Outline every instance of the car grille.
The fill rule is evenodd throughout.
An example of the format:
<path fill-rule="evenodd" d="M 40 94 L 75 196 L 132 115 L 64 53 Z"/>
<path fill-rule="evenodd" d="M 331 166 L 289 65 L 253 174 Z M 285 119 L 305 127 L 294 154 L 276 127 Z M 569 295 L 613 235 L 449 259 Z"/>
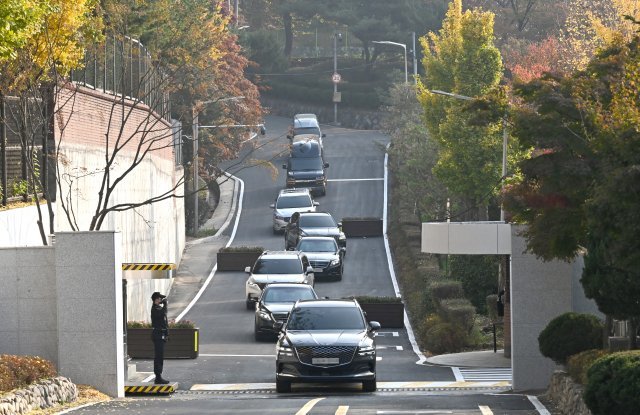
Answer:
<path fill-rule="evenodd" d="M 273 318 L 276 320 L 286 320 L 288 317 L 288 313 L 273 313 Z"/>
<path fill-rule="evenodd" d="M 310 260 L 310 265 L 314 268 L 322 268 L 322 269 L 326 268 L 329 264 L 330 261 L 324 260 Z"/>
<path fill-rule="evenodd" d="M 352 360 L 357 347 L 351 346 L 303 346 L 301 347 L 297 347 L 296 350 L 299 359 L 302 363 L 312 365 L 312 358 L 339 358 L 339 365 L 350 363 Z"/>

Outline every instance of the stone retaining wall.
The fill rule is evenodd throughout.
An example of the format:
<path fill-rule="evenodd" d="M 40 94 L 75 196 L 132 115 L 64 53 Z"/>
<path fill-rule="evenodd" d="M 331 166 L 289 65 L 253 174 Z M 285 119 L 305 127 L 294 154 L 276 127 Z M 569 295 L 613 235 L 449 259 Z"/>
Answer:
<path fill-rule="evenodd" d="M 590 411 L 584 402 L 583 397 L 583 387 L 579 384 L 574 382 L 572 378 L 564 371 L 556 370 L 553 374 L 546 395 L 550 399 L 554 402 L 563 415 L 592 415 Z"/>
<path fill-rule="evenodd" d="M 49 378 L 30 385 L 23 389 L 16 390 L 0 396 L 0 415 L 14 415 L 25 414 L 33 410 L 47 408 L 57 404 L 75 401 L 78 396 L 77 386 L 68 379 L 64 377 Z"/>
<path fill-rule="evenodd" d="M 334 115 L 333 106 L 324 106 L 294 102 L 262 96 L 261 101 L 263 106 L 269 109 L 270 114 L 293 118 L 296 113 L 313 113 L 317 115 L 318 119 L 321 124 L 328 124 L 333 123 Z M 368 130 L 376 130 L 380 129 L 380 122 L 384 113 L 377 111 L 358 110 L 344 107 L 338 104 L 338 121 L 340 126 L 350 128 Z"/>

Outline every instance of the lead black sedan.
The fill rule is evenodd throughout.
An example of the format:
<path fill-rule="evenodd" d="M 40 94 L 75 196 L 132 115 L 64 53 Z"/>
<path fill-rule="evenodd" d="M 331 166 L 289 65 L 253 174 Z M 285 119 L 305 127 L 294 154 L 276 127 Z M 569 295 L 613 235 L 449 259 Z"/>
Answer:
<path fill-rule="evenodd" d="M 292 382 L 362 382 L 363 390 L 369 392 L 376 390 L 376 348 L 374 335 L 381 325 L 374 321 L 367 323 L 364 314 L 356 300 L 331 300 L 322 299 L 296 302 L 285 325 L 276 322 L 274 326 L 282 331 L 276 346 L 277 353 L 276 362 L 276 392 L 290 392 Z"/>

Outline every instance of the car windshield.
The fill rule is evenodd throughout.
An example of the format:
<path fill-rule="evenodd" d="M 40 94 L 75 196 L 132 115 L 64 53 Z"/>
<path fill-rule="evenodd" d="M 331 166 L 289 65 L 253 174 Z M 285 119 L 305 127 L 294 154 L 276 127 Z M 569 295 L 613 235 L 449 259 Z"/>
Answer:
<path fill-rule="evenodd" d="M 322 159 L 319 157 L 315 157 L 311 158 L 290 158 L 290 164 L 291 170 L 295 171 L 314 170 L 318 171 L 322 169 Z"/>
<path fill-rule="evenodd" d="M 292 258 L 282 258 L 278 259 L 274 258 L 269 258 L 259 259 L 254 266 L 253 271 L 254 274 L 298 274 L 303 273 L 301 261 L 296 257 Z"/>
<path fill-rule="evenodd" d="M 293 196 L 279 197 L 277 203 L 276 208 L 279 209 L 295 208 L 302 207 L 308 207 L 312 206 L 312 204 L 309 196 L 305 195 L 296 195 L 298 196 Z"/>
<path fill-rule="evenodd" d="M 325 215 L 304 216 L 300 215 L 299 223 L 301 227 L 337 227 L 331 216 Z"/>
<path fill-rule="evenodd" d="M 294 135 L 309 134 L 316 135 L 320 136 L 320 131 L 318 127 L 302 127 L 300 128 L 295 128 L 294 131 Z"/>
<path fill-rule="evenodd" d="M 298 245 L 297 250 L 305 252 L 334 252 L 337 250 L 335 241 L 333 239 L 327 240 L 311 240 L 303 238 Z"/>
<path fill-rule="evenodd" d="M 365 324 L 359 309 L 355 307 L 298 307 L 292 311 L 287 324 L 287 330 L 365 330 Z"/>
<path fill-rule="evenodd" d="M 265 292 L 263 300 L 266 303 L 293 303 L 298 300 L 305 300 L 317 298 L 311 288 L 307 286 L 302 286 L 300 287 L 272 287 Z"/>

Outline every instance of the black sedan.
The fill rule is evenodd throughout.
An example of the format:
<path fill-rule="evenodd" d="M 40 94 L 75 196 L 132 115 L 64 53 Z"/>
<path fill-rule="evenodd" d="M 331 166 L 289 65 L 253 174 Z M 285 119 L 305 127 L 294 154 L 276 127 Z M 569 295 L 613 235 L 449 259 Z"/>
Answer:
<path fill-rule="evenodd" d="M 258 341 L 271 337 L 275 337 L 279 332 L 272 327 L 276 321 L 284 322 L 288 317 L 290 311 L 294 303 L 299 300 L 318 299 L 317 294 L 311 286 L 306 284 L 284 283 L 274 283 L 266 286 L 261 295 L 256 305 L 254 331 L 255 340 Z"/>
<path fill-rule="evenodd" d="M 376 390 L 376 349 L 374 333 L 381 328 L 378 322 L 366 322 L 363 312 L 356 300 L 310 300 L 296 302 L 285 325 L 279 322 L 274 325 L 282 331 L 276 346 L 277 353 L 276 364 L 276 388 L 278 392 L 290 392 L 292 382 L 362 382 L 363 390 L 369 392 Z"/>
<path fill-rule="evenodd" d="M 334 238 L 330 237 L 303 237 L 298 243 L 295 250 L 300 251 L 305 253 L 308 259 L 310 264 L 313 268 L 315 278 L 324 277 L 332 277 L 341 280 L 343 275 L 344 265 L 344 256 L 347 248 L 339 248 Z"/>

